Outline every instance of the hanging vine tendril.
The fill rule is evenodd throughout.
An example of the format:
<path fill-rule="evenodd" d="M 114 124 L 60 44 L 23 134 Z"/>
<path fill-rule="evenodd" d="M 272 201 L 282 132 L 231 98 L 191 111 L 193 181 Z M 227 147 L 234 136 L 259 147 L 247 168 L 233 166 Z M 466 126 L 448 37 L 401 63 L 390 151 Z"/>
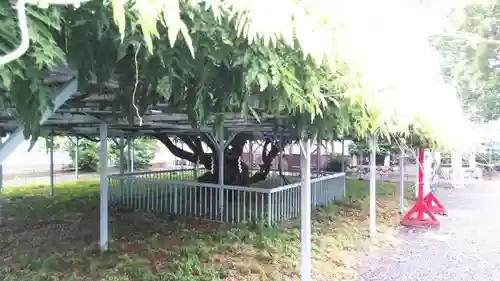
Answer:
<path fill-rule="evenodd" d="M 12 61 L 17 59 L 26 53 L 29 48 L 30 40 L 29 36 L 27 20 L 26 11 L 26 4 L 37 5 L 42 8 L 48 8 L 49 4 L 56 5 L 67 5 L 71 4 L 75 6 L 75 8 L 79 7 L 81 3 L 89 1 L 90 0 L 48 0 L 44 1 L 38 0 L 18 0 L 15 6 L 17 12 L 19 29 L 20 29 L 21 38 L 21 42 L 19 46 L 11 52 L 7 54 L 0 57 L 0 66 L 4 65 Z"/>
<path fill-rule="evenodd" d="M 26 11 L 26 0 L 18 0 L 16 7 L 18 19 L 19 28 L 21 32 L 21 44 L 15 49 L 12 52 L 0 57 L 0 66 L 8 63 L 20 57 L 28 50 L 30 41 L 29 38 L 27 22 Z"/>
<path fill-rule="evenodd" d="M 211 161 L 211 165 L 212 163 L 211 168 L 211 173 L 214 174 L 215 174 L 215 158 L 212 154 Z"/>
<path fill-rule="evenodd" d="M 139 44 L 135 51 L 134 59 L 135 69 L 135 76 L 134 89 L 132 95 L 132 105 L 135 111 L 136 117 L 138 117 L 139 122 L 139 126 L 143 126 L 143 120 L 141 116 L 140 117 L 140 112 L 138 107 L 135 102 L 137 90 L 139 82 L 139 69 L 138 61 L 137 57 L 141 48 L 141 44 L 140 46 Z"/>
<path fill-rule="evenodd" d="M 238 165 L 238 170 L 240 174 L 243 172 L 241 157 L 242 156 L 238 157 L 237 161 Z"/>

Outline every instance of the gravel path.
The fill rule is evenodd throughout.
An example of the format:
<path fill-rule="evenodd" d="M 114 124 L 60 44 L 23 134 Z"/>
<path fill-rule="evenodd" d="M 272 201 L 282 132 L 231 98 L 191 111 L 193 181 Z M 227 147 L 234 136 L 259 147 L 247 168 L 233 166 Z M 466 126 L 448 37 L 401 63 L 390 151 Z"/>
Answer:
<path fill-rule="evenodd" d="M 491 281 L 500 281 L 500 221 L 497 217 L 500 207 L 500 182 L 488 182 L 460 189 L 438 191 L 438 196 L 450 213 L 448 217 L 439 217 L 442 226 L 437 230 L 429 230 L 407 231 L 401 234 L 402 243 L 396 248 L 384 250 L 365 258 L 359 269 L 357 281 L 388 281 L 392 280 L 405 281 L 423 280 L 428 281 Z"/>

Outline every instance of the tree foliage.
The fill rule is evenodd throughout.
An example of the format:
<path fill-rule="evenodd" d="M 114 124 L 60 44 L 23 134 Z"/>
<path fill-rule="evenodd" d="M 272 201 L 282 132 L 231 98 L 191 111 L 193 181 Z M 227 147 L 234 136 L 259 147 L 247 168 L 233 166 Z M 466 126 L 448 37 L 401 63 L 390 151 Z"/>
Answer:
<path fill-rule="evenodd" d="M 498 27 L 500 19 L 500 1 L 485 2 L 477 1 L 467 5 L 460 12 L 458 18 L 459 25 L 455 33 L 447 33 L 436 38 L 437 45 L 443 55 L 443 72 L 448 79 L 459 91 L 465 110 L 477 121 L 489 121 L 498 119 L 500 115 L 500 95 L 498 91 L 500 84 L 499 60 L 500 48 L 500 33 Z"/>
<path fill-rule="evenodd" d="M 137 117 L 150 105 L 160 101 L 167 102 L 174 111 L 187 111 L 194 126 L 199 126 L 215 115 L 218 123 L 223 121 L 225 112 L 240 112 L 244 116 L 252 115 L 257 118 L 262 113 L 291 116 L 290 125 L 305 127 L 312 123 L 311 130 L 322 129 L 316 133 L 344 135 L 356 131 L 362 133 L 369 128 L 371 119 L 361 100 L 351 98 L 349 94 L 358 82 L 350 75 L 348 66 L 339 62 L 336 72 L 317 65 L 312 59 L 279 40 L 275 44 L 275 48 L 268 47 L 259 40 L 249 41 L 238 36 L 234 19 L 227 14 L 219 16 L 199 5 L 186 5 L 182 10 L 181 15 L 190 32 L 192 48 L 184 41 L 177 41 L 175 48 L 168 46 L 174 41 L 169 29 L 159 26 L 153 42 L 155 52 L 148 51 L 149 43 L 144 44 L 142 30 L 134 23 L 142 21 L 139 14 L 128 12 L 125 21 L 128 27 L 123 34 L 112 21 L 113 14 L 110 8 L 97 1 L 92 1 L 78 9 L 66 7 L 52 7 L 47 10 L 29 7 L 30 24 L 34 43 L 26 56 L 1 70 L 2 84 L 10 90 L 6 102 L 18 109 L 16 114 L 26 125 L 25 135 L 39 135 L 38 121 L 43 109 L 50 105 L 51 97 L 47 88 L 40 85 L 40 77 L 59 62 L 66 62 L 79 72 L 80 88 L 89 91 L 88 81 L 96 77 L 101 88 L 116 73 L 119 84 L 116 100 L 111 103 L 133 123 L 139 122 Z M 15 20 L 10 20 L 0 36 L 11 39 L 5 50 L 11 49 L 17 44 Z M 2 7 L 2 18 L 15 19 L 12 9 L 5 2 Z M 26 92 L 30 95 L 26 104 Z M 334 120 L 337 126 L 331 125 Z"/>
<path fill-rule="evenodd" d="M 41 78 L 61 62 L 78 71 L 80 92 L 115 93 L 115 100 L 109 101 L 116 116 L 126 116 L 130 124 L 140 125 L 142 113 L 160 102 L 167 105 L 166 111 L 186 113 L 193 127 L 198 128 L 206 124 L 221 126 L 227 113 L 240 113 L 242 117 L 258 121 L 264 116 L 277 116 L 276 127 L 286 128 L 292 135 L 286 138 L 266 137 L 259 171 L 253 174 L 241 159 L 244 145 L 254 138 L 253 134 L 238 133 L 224 151 L 224 183 L 248 185 L 266 178 L 270 171 L 271 162 L 285 147 L 303 134 L 324 139 L 336 139 L 348 136 L 364 139 L 367 133 L 380 130 L 383 137 L 390 139 L 387 129 L 382 131 L 384 115 L 391 116 L 390 112 L 382 112 L 367 104 L 369 100 L 366 96 L 366 79 L 342 48 L 333 49 L 333 45 L 347 47 L 334 38 L 342 21 L 327 16 L 335 5 L 321 6 L 322 1 L 278 1 L 264 4 L 260 1 L 190 1 L 166 0 L 137 1 L 115 0 L 104 4 L 100 1 L 91 1 L 79 8 L 56 6 L 43 10 L 33 7 L 28 8 L 33 43 L 25 56 L 0 70 L 1 85 L 8 90 L 2 105 L 16 109 L 15 115 L 25 124 L 25 135 L 36 139 L 40 132 L 39 120 L 43 110 L 50 106 L 53 95 L 52 88 L 42 85 Z M 220 173 L 217 149 L 205 133 L 196 136 L 180 134 L 172 135 L 163 134 L 154 136 L 169 148 L 173 154 L 194 164 L 201 164 L 210 171 L 200 177 L 199 181 L 216 182 Z M 8 3 L 1 2 L 0 22 L 6 18 L 6 28 L 0 31 L 0 42 L 7 42 L 1 49 L 7 51 L 18 44 L 15 16 Z M 269 9 L 268 4 L 286 11 L 276 15 L 275 27 L 266 28 L 256 15 Z M 401 130 L 424 136 L 420 142 L 432 146 L 434 141 L 423 126 L 415 126 L 410 130 L 406 122 Z M 90 162 L 96 156 L 94 144 L 87 143 L 89 154 L 83 158 Z M 171 141 L 175 137 L 181 139 L 191 151 L 181 149 Z M 109 80 L 117 81 L 118 87 L 112 87 L 107 84 Z"/>
<path fill-rule="evenodd" d="M 132 16 L 137 19 L 134 23 L 140 27 L 147 47 L 151 52 L 155 49 L 154 40 L 161 37 L 163 27 L 167 28 L 169 44 L 173 47 L 179 34 L 187 45 L 192 56 L 195 57 L 195 40 L 190 33 L 190 26 L 183 14 L 184 9 L 200 8 L 211 13 L 217 24 L 228 19 L 232 19 L 232 28 L 236 31 L 238 36 L 243 38 L 250 43 L 259 42 L 272 47 L 282 44 L 303 51 L 304 55 L 308 55 L 321 64 L 325 56 L 332 64 L 336 64 L 338 59 L 331 45 L 335 39 L 333 22 L 328 17 L 338 3 L 305 0 L 301 1 L 280 0 L 271 2 L 259 0 L 255 1 L 231 1 L 209 0 L 202 1 L 192 0 L 156 0 L 135 2 L 124 0 L 110 1 L 113 12 L 113 17 L 121 34 L 124 38 L 128 27 L 127 16 Z M 276 24 L 268 25 L 268 19 L 264 15 L 273 16 Z M 318 38 L 323 42 L 322 46 L 315 46 L 311 41 L 318 42 Z M 161 28 L 157 28 L 159 23 Z"/>
<path fill-rule="evenodd" d="M 130 146 L 134 147 L 133 148 L 133 165 L 134 169 L 145 169 L 150 167 L 155 155 L 155 151 L 157 142 L 153 139 L 140 138 L 136 139 L 129 139 L 131 140 L 125 144 L 127 145 L 123 148 L 124 154 L 123 153 L 124 168 L 128 170 L 130 161 L 129 159 L 128 148 Z M 118 140 L 110 142 L 110 154 L 113 161 L 115 165 L 120 166 L 120 149 Z"/>
<path fill-rule="evenodd" d="M 79 169 L 85 171 L 94 171 L 98 170 L 100 153 L 99 152 L 99 144 L 91 140 L 85 139 L 80 139 L 78 142 L 78 155 L 77 164 Z M 72 139 L 67 141 L 65 146 L 66 150 L 69 154 L 70 158 L 72 159 L 72 163 L 74 163 L 76 158 L 76 139 Z"/>
<path fill-rule="evenodd" d="M 357 141 L 359 142 L 354 142 L 350 144 L 348 149 L 350 154 L 353 155 L 361 155 L 361 153 L 366 156 L 370 154 L 371 150 L 367 142 L 365 141 Z M 400 149 L 399 148 L 398 144 L 392 143 L 393 144 L 387 143 L 378 143 L 376 149 L 376 153 L 379 154 L 383 155 L 394 154 L 399 154 Z"/>
<path fill-rule="evenodd" d="M 237 112 L 243 117 L 259 120 L 264 115 L 287 116 L 279 125 L 285 127 L 298 137 L 299 132 L 304 131 L 309 135 L 316 135 L 320 138 L 337 138 L 353 134 L 362 135 L 376 123 L 361 98 L 351 93 L 359 88 L 359 81 L 347 64 L 339 61 L 335 70 L 314 60 L 281 39 L 270 45 L 260 40 L 249 40 L 240 36 L 237 28 L 240 23 L 225 10 L 217 14 L 201 5 L 185 4 L 180 14 L 189 31 L 189 40 L 177 41 L 174 48 L 173 30 L 159 25 L 157 32 L 151 39 L 143 40 L 144 32 L 136 23 L 144 20 L 139 13 L 130 12 L 126 14 L 125 23 L 128 28 L 123 31 L 114 24 L 111 8 L 97 1 L 92 1 L 76 10 L 66 7 L 53 7 L 44 12 L 45 20 L 63 23 L 62 28 L 53 28 L 46 36 L 55 42 L 63 60 L 72 68 L 78 70 L 79 86 L 82 91 L 96 91 L 95 85 L 88 84 L 92 79 L 97 81 L 97 91 L 114 91 L 116 99 L 110 102 L 117 116 L 127 116 L 130 123 L 140 124 L 140 115 L 152 105 L 161 102 L 168 105 L 167 111 L 187 113 L 193 127 L 199 127 L 215 119 L 215 126 L 223 125 L 225 114 Z M 270 164 L 291 140 L 266 139 L 260 170 L 251 175 L 246 164 L 240 160 L 244 144 L 253 138 L 250 134 L 237 134 L 224 152 L 225 183 L 247 185 L 265 179 L 270 171 Z M 200 177 L 201 181 L 216 182 L 219 174 L 218 155 L 214 145 L 206 140 L 206 135 L 193 136 L 177 135 L 192 151 L 181 150 L 171 142 L 172 135 L 156 135 L 176 156 L 202 165 L 211 171 Z M 82 156 L 89 168 L 94 167 L 97 154 L 93 143 L 81 143 L 86 149 Z M 36 125 L 38 120 L 23 117 L 28 113 L 19 112 L 18 117 L 33 126 L 26 127 L 26 134 L 36 137 L 39 129 Z M 11 75 L 13 80 L 22 81 L 41 78 L 27 75 Z M 14 107 L 30 108 L 17 99 L 9 99 Z M 119 87 L 110 89 L 105 84 L 111 79 L 116 79 Z M 25 94 L 12 88 L 7 95 L 19 97 Z M 200 149 L 202 141 L 211 149 L 206 152 Z M 43 106 L 31 109 L 40 113 Z"/>
<path fill-rule="evenodd" d="M 76 146 L 78 142 L 78 169 L 86 171 L 95 171 L 99 168 L 100 149 L 99 142 L 92 139 L 80 138 L 77 143 L 76 138 L 72 138 L 67 140 L 64 146 L 74 163 L 76 156 Z M 154 157 L 154 149 L 155 141 L 148 139 L 137 139 L 133 141 L 134 149 L 134 169 L 143 169 L 149 167 Z M 109 143 L 108 152 L 109 157 L 113 164 L 118 166 L 120 161 L 120 149 L 116 144 L 114 139 Z M 128 169 L 128 159 L 127 146 L 124 149 L 124 167 Z"/>
<path fill-rule="evenodd" d="M 40 143 L 40 148 L 48 152 L 50 148 L 52 148 L 56 150 L 59 149 L 64 146 L 67 141 L 68 140 L 64 137 L 57 137 L 57 136 L 52 138 L 50 137 L 43 137 L 38 140 L 39 145 Z"/>
<path fill-rule="evenodd" d="M 114 91 L 117 100 L 109 101 L 117 115 L 128 117 L 130 123 L 139 124 L 142 112 L 159 102 L 169 105 L 169 112 L 186 112 L 195 128 L 215 118 L 215 125 L 219 126 L 228 112 L 237 112 L 246 117 L 259 120 L 265 113 L 275 116 L 286 116 L 285 124 L 295 132 L 304 131 L 322 138 L 336 138 L 349 135 L 363 137 L 369 131 L 376 131 L 381 125 L 381 113 L 366 104 L 362 74 L 350 63 L 347 55 L 340 50 L 325 52 L 335 40 L 334 27 L 341 23 L 326 17 L 334 6 L 321 6 L 319 1 L 279 1 L 273 4 L 288 10 L 278 16 L 294 14 L 288 22 L 284 17 L 276 20 L 281 24 L 275 28 L 265 29 L 262 21 L 257 20 L 256 11 L 264 11 L 265 6 L 260 0 L 250 7 L 251 2 L 189 1 L 139 1 L 134 5 L 128 1 L 111 1 L 105 5 L 100 1 L 91 1 L 79 8 L 55 6 L 42 10 L 32 6 L 28 7 L 33 44 L 27 54 L 17 61 L 0 70 L 1 83 L 8 91 L 2 105 L 16 109 L 15 115 L 25 124 L 25 136 L 38 137 L 40 127 L 38 123 L 42 111 L 49 106 L 53 94 L 50 88 L 42 87 L 40 78 L 59 63 L 66 63 L 73 69 L 78 69 L 80 91 L 106 92 Z M 1 20 L 10 19 L 0 33 L 0 43 L 6 37 L 5 50 L 13 49 L 19 36 L 15 23 L 15 15 L 8 3 L 1 2 Z M 319 40 L 307 42 L 307 33 L 316 38 L 324 37 L 323 46 L 314 46 Z M 118 81 L 118 87 L 109 89 L 104 83 L 112 78 Z M 420 128 L 413 133 L 427 134 L 424 129 Z M 89 84 L 89 80 L 96 80 L 97 86 Z M 176 40 L 180 31 L 184 39 Z"/>
<path fill-rule="evenodd" d="M 348 159 L 345 155 L 337 154 L 333 153 L 335 154 L 330 155 L 329 159 L 328 160 L 327 165 L 325 168 L 325 170 L 333 172 L 345 172 L 345 167 L 349 166 L 348 165 L 349 160 Z"/>
<path fill-rule="evenodd" d="M 39 123 L 43 110 L 52 105 L 53 95 L 51 89 L 43 86 L 43 77 L 61 61 L 65 60 L 65 54 L 52 36 L 53 32 L 61 31 L 62 18 L 59 9 L 53 8 L 43 10 L 30 7 L 28 11 L 28 25 L 31 43 L 28 53 L 21 58 L 0 67 L 0 87 L 8 90 L 8 95 L 1 95 L 0 104 L 3 108 L 15 107 L 16 111 L 11 113 L 20 120 L 25 127 L 25 137 L 33 135 L 38 136 L 40 128 Z M 17 15 L 10 5 L 10 1 L 1 1 L 0 6 L 0 21 L 2 25 L 0 36 L 0 51 L 5 54 L 19 46 L 19 32 L 17 24 Z"/>

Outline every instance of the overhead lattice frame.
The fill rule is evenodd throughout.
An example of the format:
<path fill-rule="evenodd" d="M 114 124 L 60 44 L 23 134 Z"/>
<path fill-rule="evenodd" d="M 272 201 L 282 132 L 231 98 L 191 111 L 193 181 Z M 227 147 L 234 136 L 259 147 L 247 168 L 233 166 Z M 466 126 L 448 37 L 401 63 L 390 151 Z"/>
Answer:
<path fill-rule="evenodd" d="M 99 137 L 99 125 L 103 123 L 108 124 L 108 133 L 109 137 L 130 136 L 152 136 L 158 134 L 197 134 L 201 132 L 208 133 L 213 132 L 213 123 L 208 122 L 198 129 L 193 128 L 186 113 L 180 112 L 174 112 L 167 110 L 167 104 L 160 103 L 149 109 L 141 116 L 143 123 L 141 127 L 137 124 L 131 124 L 123 114 L 115 111 L 112 106 L 116 96 L 109 89 L 99 93 L 95 85 L 95 91 L 89 92 L 77 91 L 42 124 L 42 135 L 84 136 L 93 137 Z M 259 121 L 250 117 L 246 119 L 241 117 L 242 114 L 226 113 L 224 124 L 225 131 L 232 133 L 244 132 L 254 134 L 256 139 L 262 138 L 264 134 L 274 132 L 279 118 L 268 116 L 261 117 Z M 55 88 L 76 78 L 76 72 L 65 69 L 60 69 L 51 73 L 45 80 L 46 86 Z M 4 134 L 13 133 L 21 124 L 14 116 L 15 109 L 0 112 L 0 126 Z M 116 83 L 110 82 L 106 85 L 111 88 L 117 88 Z M 290 132 L 282 132 L 290 137 L 297 138 L 297 135 L 290 136 Z M 89 89 L 93 89 L 95 84 L 91 83 Z"/>

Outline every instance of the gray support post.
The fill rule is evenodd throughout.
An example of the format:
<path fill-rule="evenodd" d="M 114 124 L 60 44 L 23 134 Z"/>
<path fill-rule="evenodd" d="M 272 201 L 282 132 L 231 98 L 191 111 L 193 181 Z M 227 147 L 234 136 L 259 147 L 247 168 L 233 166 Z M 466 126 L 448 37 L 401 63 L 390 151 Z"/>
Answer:
<path fill-rule="evenodd" d="M 342 139 L 341 144 L 342 145 L 341 152 L 341 171 L 344 172 L 345 172 L 345 144 L 344 139 Z"/>
<path fill-rule="evenodd" d="M 193 172 L 193 178 L 195 181 L 198 177 L 199 173 L 199 157 L 197 154 L 196 162 L 194 163 Z"/>
<path fill-rule="evenodd" d="M 322 147 L 321 141 L 318 139 L 316 142 L 317 147 L 316 150 L 316 177 L 319 177 L 320 175 L 320 159 Z"/>
<path fill-rule="evenodd" d="M 125 157 L 124 153 L 125 143 L 125 139 L 123 135 L 120 137 L 119 148 L 119 163 L 120 175 L 122 175 L 123 177 L 125 170 Z"/>
<path fill-rule="evenodd" d="M 184 180 L 184 177 L 185 173 L 184 173 L 186 166 L 185 162 L 180 163 L 182 164 L 178 164 L 180 165 L 180 169 L 184 172 L 181 175 L 181 180 Z M 180 141 L 180 146 L 181 150 L 185 150 L 184 147 L 184 142 L 182 141 Z M 177 164 L 175 165 L 176 167 L 177 169 Z"/>
<path fill-rule="evenodd" d="M 249 172 L 251 173 L 253 168 L 253 164 L 254 160 L 253 155 L 254 153 L 253 142 L 251 139 L 249 142 Z"/>
<path fill-rule="evenodd" d="M 197 180 L 199 176 L 199 167 L 200 159 L 199 161 L 200 155 L 200 153 L 203 153 L 203 145 L 201 145 L 202 152 L 201 150 L 201 152 L 193 150 L 192 152 L 193 152 L 196 157 L 196 162 L 194 163 L 193 170 L 193 180 Z"/>
<path fill-rule="evenodd" d="M 370 196 L 369 203 L 369 228 L 370 238 L 375 239 L 377 230 L 376 227 L 376 146 L 377 140 L 375 134 L 371 134 L 369 137 L 370 157 L 369 166 L 370 164 L 369 196 Z"/>
<path fill-rule="evenodd" d="M 223 218 L 224 200 L 224 193 L 223 195 L 224 189 L 224 153 L 225 147 L 223 126 L 220 126 L 220 128 L 218 128 L 217 136 L 217 142 L 218 152 L 217 150 L 218 158 L 217 156 L 218 162 L 218 175 L 219 191 L 219 195 L 218 199 L 219 203 L 219 209 L 221 222 Z"/>
<path fill-rule="evenodd" d="M 3 197 L 1 196 L 0 197 L 0 226 L 2 226 L 4 222 L 3 221 L 3 215 L 2 211 L 3 205 L 4 204 Z M 3 190 L 3 164 L 2 166 L 0 162 L 0 196 L 2 192 Z M 0 148 L 3 141 L 1 135 L 0 137 Z"/>
<path fill-rule="evenodd" d="M 100 163 L 99 167 L 100 173 L 100 248 L 102 252 L 107 251 L 108 249 L 108 180 L 107 176 L 108 170 L 108 126 L 104 123 L 100 123 Z"/>
<path fill-rule="evenodd" d="M 493 169 L 494 167 L 492 163 L 492 156 L 493 148 L 490 147 L 488 150 L 488 179 L 491 180 L 493 175 Z"/>
<path fill-rule="evenodd" d="M 300 281 L 309 281 L 311 277 L 311 139 L 304 139 L 305 136 L 302 136 L 300 142 L 300 150 L 301 159 L 300 163 L 301 169 L 301 226 L 300 261 Z"/>
<path fill-rule="evenodd" d="M 75 178 L 78 179 L 79 177 L 79 170 L 78 165 L 79 159 L 79 137 L 77 136 L 75 140 L 75 152 L 74 150 L 75 156 L 74 162 L 75 174 Z"/>
<path fill-rule="evenodd" d="M 280 182 L 280 186 L 284 186 L 286 181 L 285 179 L 285 175 L 283 172 L 283 161 L 285 148 L 284 143 L 285 145 L 284 132 L 285 134 L 284 129 L 282 125 L 280 125 L 279 128 L 279 148 L 280 150 L 278 156 L 278 170 Z"/>
<path fill-rule="evenodd" d="M 119 148 L 119 166 L 120 176 L 124 176 L 125 170 L 125 157 L 124 153 L 125 143 L 125 139 L 123 135 L 120 137 Z M 122 177 L 120 180 L 120 191 L 123 192 L 124 186 L 124 181 Z"/>
<path fill-rule="evenodd" d="M 279 173 L 281 173 L 281 175 L 285 175 L 283 173 L 283 150 L 285 149 L 281 149 L 281 151 L 279 153 L 278 163 L 279 167 Z M 285 182 L 284 181 L 284 176 L 279 176 L 280 182 L 280 186 L 284 186 Z M 282 141 L 280 145 L 284 143 Z"/>
<path fill-rule="evenodd" d="M 414 198 L 418 198 L 419 182 L 419 173 L 420 165 L 422 165 L 424 164 L 419 162 L 419 158 L 418 156 L 420 152 L 420 148 L 416 148 L 416 151 L 414 152 L 414 156 L 416 164 L 415 181 L 415 189 Z"/>
<path fill-rule="evenodd" d="M 3 166 L 0 162 L 0 194 L 3 188 Z M 2 144 L 2 138 L 0 135 L 0 148 Z M 1 215 L 0 218 L 1 220 Z M 1 226 L 1 221 L 0 224 Z"/>
<path fill-rule="evenodd" d="M 49 139 L 49 146 L 50 144 L 49 151 L 49 158 L 50 164 L 49 162 L 50 172 L 50 196 L 53 196 L 54 194 L 55 177 L 54 166 L 54 136 L 50 136 Z"/>
<path fill-rule="evenodd" d="M 358 179 L 363 179 L 364 167 L 364 156 L 362 151 L 357 151 L 359 152 L 359 156 L 357 160 L 358 161 L 357 165 L 358 169 Z"/>
<path fill-rule="evenodd" d="M 345 173 L 345 152 L 344 145 L 345 147 L 344 139 L 342 139 L 341 143 L 342 147 L 341 152 L 342 155 L 341 160 L 341 173 L 344 173 L 343 188 L 343 198 L 347 198 L 347 182 L 346 184 L 347 177 Z"/>
<path fill-rule="evenodd" d="M 403 214 L 405 210 L 404 201 L 404 192 L 405 194 L 404 186 L 405 182 L 404 177 L 405 173 L 404 168 L 404 164 L 405 154 L 404 147 L 402 144 L 400 147 L 400 155 L 399 159 L 400 165 L 400 208 L 399 210 L 400 214 Z"/>
<path fill-rule="evenodd" d="M 130 138 L 128 142 L 128 159 L 129 163 L 128 164 L 128 169 L 130 173 L 134 172 L 134 154 L 135 156 L 134 149 L 134 138 Z"/>

